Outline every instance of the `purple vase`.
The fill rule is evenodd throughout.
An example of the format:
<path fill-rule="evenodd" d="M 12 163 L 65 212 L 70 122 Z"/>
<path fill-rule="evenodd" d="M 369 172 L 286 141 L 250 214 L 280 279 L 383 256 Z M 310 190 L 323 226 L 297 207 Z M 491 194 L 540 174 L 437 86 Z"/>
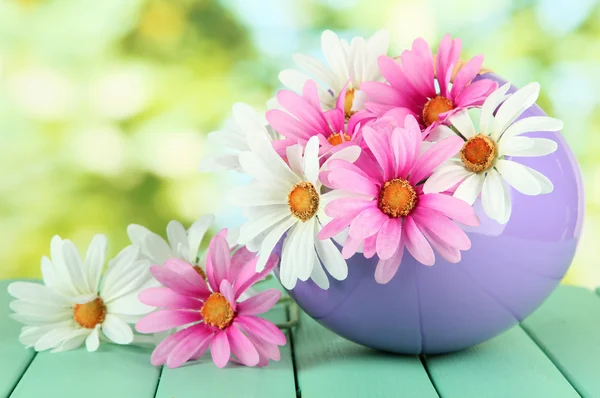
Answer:
<path fill-rule="evenodd" d="M 436 254 L 436 264 L 430 267 L 419 264 L 407 251 L 395 277 L 386 286 L 376 283 L 374 275 L 377 259 L 365 259 L 362 254 L 357 254 L 348 260 L 349 275 L 345 281 L 337 281 L 330 277 L 330 289 L 322 290 L 311 281 L 299 282 L 289 293 L 304 311 L 330 330 L 354 342 L 377 349 L 406 354 L 433 354 L 457 351 L 487 340 L 520 322 L 541 305 L 557 286 L 569 267 L 574 256 L 582 227 L 584 212 L 584 196 L 581 172 L 576 159 L 562 135 L 558 132 L 528 133 L 526 136 L 550 138 L 558 143 L 558 150 L 550 155 L 534 158 L 519 158 L 519 162 L 545 174 L 555 184 L 553 193 L 537 196 L 526 196 L 511 188 L 512 214 L 507 225 L 501 225 L 485 216 L 479 199 L 474 205 L 482 226 L 466 229 L 473 247 L 462 253 L 462 261 L 457 264 L 449 263 Z M 546 114 L 535 104 L 523 113 L 519 119 Z M 507 82 L 493 73 L 477 77 L 495 80 L 501 85 Z"/>

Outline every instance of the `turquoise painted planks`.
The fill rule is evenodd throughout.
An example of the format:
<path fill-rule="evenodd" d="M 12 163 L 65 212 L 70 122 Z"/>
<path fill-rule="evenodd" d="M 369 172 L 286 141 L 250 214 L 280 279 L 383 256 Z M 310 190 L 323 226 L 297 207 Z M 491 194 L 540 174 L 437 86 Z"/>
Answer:
<path fill-rule="evenodd" d="M 155 390 L 159 375 L 159 369 L 152 366 L 149 361 L 151 350 L 146 348 L 108 344 L 102 344 L 96 353 L 88 353 L 84 346 L 72 351 L 54 354 L 47 352 L 38 353 L 12 394 L 11 398 L 51 397 L 70 398 L 101 398 L 110 397 L 119 398 L 123 397 L 150 398 L 154 397 Z"/>
<path fill-rule="evenodd" d="M 334 334 L 321 326 L 307 315 L 302 312 L 300 325 L 292 331 L 298 383 L 302 398 L 323 398 L 342 397 L 346 398 L 409 397 L 417 397 L 421 398 L 438 397 L 418 357 L 393 355 L 369 349 L 348 341 Z"/>
<path fill-rule="evenodd" d="M 600 397 L 600 299 L 592 292 L 586 289 L 570 286 L 561 286 L 535 313 L 523 322 L 523 327 L 554 362 L 580 394 L 584 397 Z"/>
<path fill-rule="evenodd" d="M 11 298 L 7 291 L 7 287 L 11 281 L 0 281 L 0 397 L 7 397 L 13 389 L 35 354 L 32 349 L 27 350 L 19 343 L 18 338 L 20 331 L 22 325 L 8 317 L 10 313 L 9 304 Z"/>
<path fill-rule="evenodd" d="M 425 360 L 431 377 L 438 391 L 443 398 L 468 398 L 472 397 L 483 398 L 529 398 L 533 397 L 554 398 L 571 398 L 580 397 L 552 362 L 518 325 L 505 333 L 486 342 L 458 353 L 426 357 Z"/>
<path fill-rule="evenodd" d="M 240 398 L 275 398 L 296 397 L 295 389 L 294 373 L 288 334 L 288 343 L 285 347 L 281 347 L 281 359 L 278 363 L 271 361 L 267 368 L 248 368 L 232 364 L 223 369 L 219 369 L 213 364 L 209 353 L 197 362 L 177 369 L 169 369 L 164 366 L 156 397 L 160 398 L 194 398 L 199 397 Z M 264 317 L 274 322 L 281 323 L 287 320 L 284 305 L 278 305 Z"/>

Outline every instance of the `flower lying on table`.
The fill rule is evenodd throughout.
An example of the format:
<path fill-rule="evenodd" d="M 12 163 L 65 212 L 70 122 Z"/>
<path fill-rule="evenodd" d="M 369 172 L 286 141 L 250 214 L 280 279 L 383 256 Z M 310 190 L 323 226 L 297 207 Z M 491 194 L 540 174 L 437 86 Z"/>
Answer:
<path fill-rule="evenodd" d="M 88 351 L 96 351 L 102 336 L 117 344 L 131 344 L 135 335 L 128 323 L 133 323 L 143 315 L 149 313 L 153 308 L 141 303 L 137 297 L 140 289 L 152 281 L 148 261 L 138 259 L 140 249 L 136 246 L 131 246 L 123 250 L 113 259 L 109 261 L 108 268 L 101 280 L 107 248 L 107 238 L 103 235 L 95 235 L 83 261 L 75 245 L 70 241 L 54 236 L 51 241 L 51 259 L 42 257 L 41 268 L 44 284 L 25 282 L 14 282 L 9 285 L 8 292 L 18 300 L 10 302 L 10 307 L 15 313 L 11 315 L 15 320 L 25 324 L 19 338 L 26 347 L 32 347 L 37 351 L 51 350 L 55 352 L 71 350 L 80 346 L 85 341 Z"/>
<path fill-rule="evenodd" d="M 213 360 L 218 367 L 224 367 L 233 355 L 235 361 L 247 366 L 267 366 L 269 359 L 279 360 L 280 356 L 278 346 L 286 344 L 286 338 L 274 324 L 255 316 L 269 311 L 279 300 L 281 293 L 275 289 L 268 289 L 246 300 L 238 302 L 240 295 L 256 282 L 271 272 L 278 260 L 277 255 L 270 256 L 263 271 L 258 274 L 255 270 L 258 258 L 242 248 L 232 255 L 229 246 L 222 233 L 212 238 L 207 254 L 206 275 L 208 284 L 192 265 L 179 259 L 170 259 L 162 266 L 152 266 L 151 271 L 156 279 L 165 286 L 146 289 L 140 295 L 141 301 L 148 305 L 162 308 L 142 318 L 135 326 L 140 333 L 154 333 L 184 326 L 180 330 L 168 337 L 157 346 L 152 355 L 151 362 L 155 365 L 167 364 L 170 368 L 179 367 L 188 361 L 200 358 L 210 348 Z"/>

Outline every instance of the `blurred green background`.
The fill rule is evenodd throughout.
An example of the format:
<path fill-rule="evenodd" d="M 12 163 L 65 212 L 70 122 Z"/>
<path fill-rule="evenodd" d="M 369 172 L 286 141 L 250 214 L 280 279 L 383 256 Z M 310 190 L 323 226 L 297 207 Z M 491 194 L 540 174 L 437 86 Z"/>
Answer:
<path fill-rule="evenodd" d="M 549 114 L 565 120 L 564 135 L 581 162 L 587 191 L 587 215 L 580 249 L 565 282 L 588 286 L 600 286 L 600 267 L 596 263 L 600 250 L 600 97 L 600 7 L 599 0 L 491 0 L 378 0 L 364 1 L 342 0 L 6 0 L 0 1 L 0 278 L 39 276 L 39 258 L 49 252 L 49 240 L 54 233 L 73 240 L 83 249 L 96 231 L 109 235 L 111 255 L 127 244 L 126 226 L 134 221 L 162 234 L 168 221 L 175 218 L 188 225 L 204 212 L 217 213 L 219 227 L 237 223 L 239 214 L 225 205 L 223 195 L 239 177 L 232 173 L 208 176 L 197 171 L 198 162 L 205 151 L 205 134 L 220 127 L 235 101 L 247 102 L 261 111 L 278 86 L 277 71 L 292 66 L 291 55 L 297 51 L 320 55 L 320 31 L 328 28 L 347 38 L 357 35 L 368 36 L 383 27 L 393 36 L 391 54 L 397 54 L 420 35 L 435 46 L 445 32 L 462 38 L 465 57 L 484 52 L 486 66 L 518 85 L 537 80 L 542 84 L 540 104 Z"/>

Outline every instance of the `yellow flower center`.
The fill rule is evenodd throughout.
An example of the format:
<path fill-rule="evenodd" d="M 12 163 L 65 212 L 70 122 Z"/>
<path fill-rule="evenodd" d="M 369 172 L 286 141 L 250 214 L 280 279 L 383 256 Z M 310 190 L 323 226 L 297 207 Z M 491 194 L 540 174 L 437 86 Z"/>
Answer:
<path fill-rule="evenodd" d="M 335 133 L 333 134 L 332 134 L 328 137 L 328 141 L 331 145 L 336 146 L 349 141 L 351 140 L 351 138 L 348 134 L 342 133 Z M 342 141 L 342 137 L 343 135 L 343 139 Z"/>
<path fill-rule="evenodd" d="M 293 187 L 288 196 L 288 202 L 289 208 L 292 214 L 299 219 L 304 222 L 312 218 L 318 210 L 319 202 L 319 196 L 313 184 L 306 182 L 300 182 Z"/>
<path fill-rule="evenodd" d="M 211 326 L 218 327 L 219 329 L 223 329 L 227 327 L 232 323 L 234 316 L 234 311 L 227 299 L 220 293 L 212 293 L 204 303 L 200 311 L 205 323 Z"/>
<path fill-rule="evenodd" d="M 194 267 L 193 265 L 194 270 L 204 279 L 206 280 L 206 275 L 205 273 L 199 265 L 195 265 Z"/>
<path fill-rule="evenodd" d="M 386 182 L 383 186 L 380 192 L 378 205 L 380 210 L 389 216 L 394 218 L 406 216 L 410 213 L 417 203 L 417 194 L 415 190 L 407 180 L 397 178 Z"/>
<path fill-rule="evenodd" d="M 355 93 L 355 89 L 351 88 L 348 88 L 346 92 L 344 100 L 344 110 L 345 118 L 348 119 L 357 112 L 353 111 L 352 112 L 352 107 Z"/>
<path fill-rule="evenodd" d="M 480 172 L 485 171 L 492 167 L 496 158 L 497 148 L 495 143 L 492 139 L 485 135 L 479 134 L 468 139 L 463 146 L 460 152 L 461 159 L 467 169 L 473 172 Z"/>
<path fill-rule="evenodd" d="M 100 324 L 104 321 L 107 311 L 105 304 L 101 298 L 95 298 L 97 299 L 84 304 L 76 304 L 73 309 L 74 320 L 83 328 L 93 329 L 96 325 Z"/>
<path fill-rule="evenodd" d="M 439 116 L 440 114 L 454 109 L 454 105 L 452 101 L 442 96 L 436 96 L 428 101 L 425 105 L 423 109 L 423 120 L 426 126 L 428 126 L 435 122 L 439 121 Z"/>

